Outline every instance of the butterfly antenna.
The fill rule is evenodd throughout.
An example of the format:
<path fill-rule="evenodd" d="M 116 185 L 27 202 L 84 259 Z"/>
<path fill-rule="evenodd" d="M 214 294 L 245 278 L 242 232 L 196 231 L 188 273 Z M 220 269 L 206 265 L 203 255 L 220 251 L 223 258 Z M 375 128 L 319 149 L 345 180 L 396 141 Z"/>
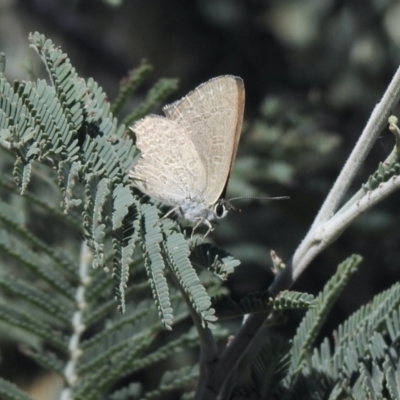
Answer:
<path fill-rule="evenodd" d="M 221 200 L 225 206 L 228 211 L 236 211 L 241 212 L 241 209 L 234 207 L 231 202 L 233 200 L 246 199 L 250 199 L 269 200 L 283 200 L 290 199 L 290 197 L 289 196 L 271 197 L 258 197 L 244 196 L 240 196 L 242 197 L 238 197 L 227 199 L 221 199 Z"/>
<path fill-rule="evenodd" d="M 287 200 L 291 198 L 289 196 L 271 197 L 256 197 L 246 196 L 243 196 L 239 197 L 231 198 L 225 201 L 230 202 L 234 200 L 244 199 L 248 199 L 265 200 Z"/>

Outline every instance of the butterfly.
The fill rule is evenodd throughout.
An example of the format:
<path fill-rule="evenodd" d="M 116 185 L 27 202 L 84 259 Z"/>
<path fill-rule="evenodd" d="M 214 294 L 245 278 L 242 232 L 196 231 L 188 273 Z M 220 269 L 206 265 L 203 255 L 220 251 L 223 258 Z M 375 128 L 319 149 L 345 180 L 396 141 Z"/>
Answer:
<path fill-rule="evenodd" d="M 150 115 L 138 121 L 130 128 L 136 136 L 136 146 L 141 152 L 139 160 L 130 172 L 134 185 L 144 193 L 172 207 L 163 219 L 175 212 L 186 219 L 197 223 L 193 229 L 193 233 L 202 223 L 207 226 L 208 230 L 204 237 L 213 229 L 210 221 L 225 217 L 231 206 L 224 198 L 236 155 L 242 127 L 245 101 L 245 92 L 243 80 L 239 77 L 224 75 L 212 79 L 202 84 L 178 101 L 163 107 L 164 116 Z"/>

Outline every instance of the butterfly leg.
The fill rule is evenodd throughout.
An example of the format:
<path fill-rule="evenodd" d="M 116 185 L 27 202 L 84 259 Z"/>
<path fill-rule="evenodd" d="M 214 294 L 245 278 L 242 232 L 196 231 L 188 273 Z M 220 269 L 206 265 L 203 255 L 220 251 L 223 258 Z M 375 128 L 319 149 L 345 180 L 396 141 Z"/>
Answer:
<path fill-rule="evenodd" d="M 154 226 L 156 226 L 159 222 L 168 217 L 172 214 L 180 209 L 180 206 L 177 206 L 175 207 L 170 210 L 164 215 L 160 218 L 158 219 Z"/>
<path fill-rule="evenodd" d="M 209 233 L 214 230 L 214 229 L 212 225 L 209 220 L 201 218 L 197 223 L 192 230 L 191 238 L 193 238 L 193 236 L 197 228 L 202 224 L 203 224 L 207 225 L 208 229 L 206 233 L 203 238 L 203 241 Z"/>
<path fill-rule="evenodd" d="M 204 222 L 203 223 L 208 226 L 208 229 L 205 235 L 204 234 L 203 241 L 209 233 L 214 230 L 214 229 L 210 221 L 206 219 L 202 221 Z"/>

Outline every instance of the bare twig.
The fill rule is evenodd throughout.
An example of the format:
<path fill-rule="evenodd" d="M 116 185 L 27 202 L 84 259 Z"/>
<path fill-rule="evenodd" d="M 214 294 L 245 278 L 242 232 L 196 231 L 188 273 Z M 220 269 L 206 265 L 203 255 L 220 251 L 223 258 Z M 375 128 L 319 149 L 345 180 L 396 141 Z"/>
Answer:
<path fill-rule="evenodd" d="M 365 158 L 381 132 L 387 124 L 390 115 L 400 98 L 400 67 L 393 78 L 380 102 L 376 105 L 364 130 L 319 212 L 306 236 L 295 252 L 291 262 L 283 272 L 274 282 L 270 289 L 271 294 L 275 294 L 286 288 L 289 281 L 291 286 L 315 257 L 330 244 L 338 238 L 346 227 L 365 210 L 352 206 L 359 203 L 364 196 L 371 196 L 369 192 L 359 191 L 339 212 L 335 214 L 347 190 L 361 166 Z M 374 197 L 374 205 L 389 194 L 377 188 Z M 329 236 L 326 232 L 322 234 L 328 221 L 334 221 L 331 227 L 336 227 L 337 231 L 329 230 Z M 397 146 L 387 160 L 390 161 L 397 157 Z M 344 211 L 349 207 L 353 210 L 351 214 Z"/>
<path fill-rule="evenodd" d="M 337 211 L 349 187 L 380 133 L 386 125 L 390 114 L 399 100 L 400 96 L 400 67 L 393 78 L 381 100 L 374 109 L 368 122 L 361 136 L 314 221 L 305 238 L 301 243 L 283 272 L 277 277 L 269 289 L 270 295 L 276 295 L 279 291 L 290 288 L 295 281 L 317 255 L 330 244 L 361 214 L 376 204 L 394 191 L 400 188 L 400 177 L 396 176 L 381 184 L 375 189 L 368 192 L 364 190 L 360 191 L 338 212 Z M 216 398 L 224 383 L 229 377 L 266 320 L 268 313 L 250 315 L 240 329 L 234 340 L 219 358 L 202 364 L 203 378 L 196 396 L 196 400 L 212 400 Z M 398 157 L 397 146 L 387 160 L 392 161 Z"/>

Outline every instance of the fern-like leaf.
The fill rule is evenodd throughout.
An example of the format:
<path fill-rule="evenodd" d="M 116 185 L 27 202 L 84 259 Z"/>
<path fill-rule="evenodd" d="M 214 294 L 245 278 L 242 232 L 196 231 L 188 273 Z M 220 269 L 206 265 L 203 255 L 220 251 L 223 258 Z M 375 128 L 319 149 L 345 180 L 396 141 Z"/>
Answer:
<path fill-rule="evenodd" d="M 164 261 L 161 255 L 161 244 L 163 240 L 159 223 L 159 217 L 156 208 L 148 204 L 143 204 L 141 212 L 142 216 L 142 236 L 144 240 L 143 246 L 145 266 L 147 274 L 149 278 L 154 298 L 160 314 L 163 325 L 166 329 L 171 330 L 171 326 L 173 322 L 173 318 L 167 282 L 164 273 L 165 266 Z"/>
<path fill-rule="evenodd" d="M 273 398 L 273 392 L 279 387 L 281 382 L 285 376 L 289 365 L 289 345 L 284 341 L 271 337 L 266 342 L 259 352 L 251 367 L 252 377 L 254 381 L 255 389 L 259 394 L 260 398 Z"/>
<path fill-rule="evenodd" d="M 120 184 L 114 190 L 113 196 L 114 200 L 113 225 L 113 239 L 114 257 L 113 276 L 116 281 L 116 285 L 115 292 L 118 303 L 122 313 L 125 313 L 125 291 L 129 277 L 129 267 L 133 259 L 133 254 L 135 247 L 135 243 L 139 236 L 140 205 L 133 197 L 130 188 Z M 129 218 L 127 215 L 129 211 L 130 206 Z"/>
<path fill-rule="evenodd" d="M 87 200 L 85 205 L 84 220 L 84 227 L 88 234 L 86 235 L 88 247 L 92 250 L 94 256 L 93 263 L 93 267 L 105 267 L 104 250 L 104 241 L 106 224 L 103 221 L 103 209 L 110 193 L 109 180 L 105 178 L 101 179 L 96 175 L 92 175 L 88 178 L 86 188 Z"/>
<path fill-rule="evenodd" d="M 271 298 L 268 296 L 268 292 L 263 293 L 257 292 L 248 294 L 238 303 L 234 301 L 228 296 L 219 296 L 214 299 L 214 307 L 218 310 L 217 315 L 221 318 L 230 318 L 258 312 L 264 312 L 273 310 L 278 311 L 294 309 L 300 309 L 313 307 L 315 303 L 314 297 L 306 293 L 303 293 L 291 291 L 283 291 L 275 298 Z"/>
<path fill-rule="evenodd" d="M 336 273 L 325 286 L 323 290 L 316 300 L 316 307 L 311 309 L 307 312 L 294 337 L 292 342 L 291 359 L 291 364 L 288 373 L 287 382 L 292 381 L 301 368 L 303 359 L 310 353 L 311 347 L 326 317 L 334 302 L 337 298 L 350 278 L 356 271 L 361 261 L 361 256 L 354 255 L 340 264 Z"/>
<path fill-rule="evenodd" d="M 203 326 L 213 327 L 212 322 L 216 321 L 215 311 L 211 306 L 211 300 L 203 286 L 190 262 L 189 257 L 190 252 L 187 241 L 186 241 L 181 233 L 174 233 L 166 238 L 166 249 L 168 256 L 169 254 L 170 265 L 182 288 L 188 295 L 191 305 L 201 319 Z"/>
<path fill-rule="evenodd" d="M 141 105 L 129 115 L 125 118 L 124 123 L 127 126 L 132 124 L 132 123 L 148 114 L 155 106 L 160 104 L 166 100 L 171 94 L 177 90 L 177 86 L 178 82 L 176 79 L 160 79 L 150 90 L 144 103 Z"/>
<path fill-rule="evenodd" d="M 142 385 L 139 383 L 135 382 L 130 384 L 126 387 L 122 389 L 116 391 L 110 394 L 109 399 L 110 400 L 134 400 L 139 399 L 141 394 L 142 394 Z"/>
<path fill-rule="evenodd" d="M 385 379 L 387 388 L 390 394 L 393 399 L 400 399 L 400 359 L 398 359 L 396 365 L 387 354 L 385 361 L 383 365 L 385 373 Z"/>
<path fill-rule="evenodd" d="M 199 375 L 198 368 L 196 367 L 193 368 L 185 366 L 177 370 L 171 371 L 166 371 L 162 378 L 159 386 L 156 390 L 149 392 L 144 393 L 144 399 L 149 400 L 157 399 L 161 396 L 169 393 L 178 389 L 183 388 L 189 385 L 193 385 L 196 381 Z"/>
<path fill-rule="evenodd" d="M 2 400 L 34 400 L 34 399 L 26 394 L 26 393 L 19 389 L 13 384 L 0 377 L 0 395 Z"/>
<path fill-rule="evenodd" d="M 129 96 L 136 90 L 139 85 L 151 71 L 152 69 L 151 65 L 147 63 L 147 60 L 142 60 L 141 64 L 136 68 L 128 72 L 128 76 L 121 81 L 120 84 L 119 92 L 112 106 L 112 112 L 116 116 L 126 102 Z"/>
<path fill-rule="evenodd" d="M 194 265 L 198 265 L 203 268 L 205 267 L 218 276 L 225 281 L 227 279 L 229 274 L 233 273 L 236 267 L 240 265 L 240 261 L 236 259 L 231 255 L 225 251 L 217 248 L 209 243 L 201 243 L 201 244 L 194 246 L 191 256 L 191 260 Z"/>

